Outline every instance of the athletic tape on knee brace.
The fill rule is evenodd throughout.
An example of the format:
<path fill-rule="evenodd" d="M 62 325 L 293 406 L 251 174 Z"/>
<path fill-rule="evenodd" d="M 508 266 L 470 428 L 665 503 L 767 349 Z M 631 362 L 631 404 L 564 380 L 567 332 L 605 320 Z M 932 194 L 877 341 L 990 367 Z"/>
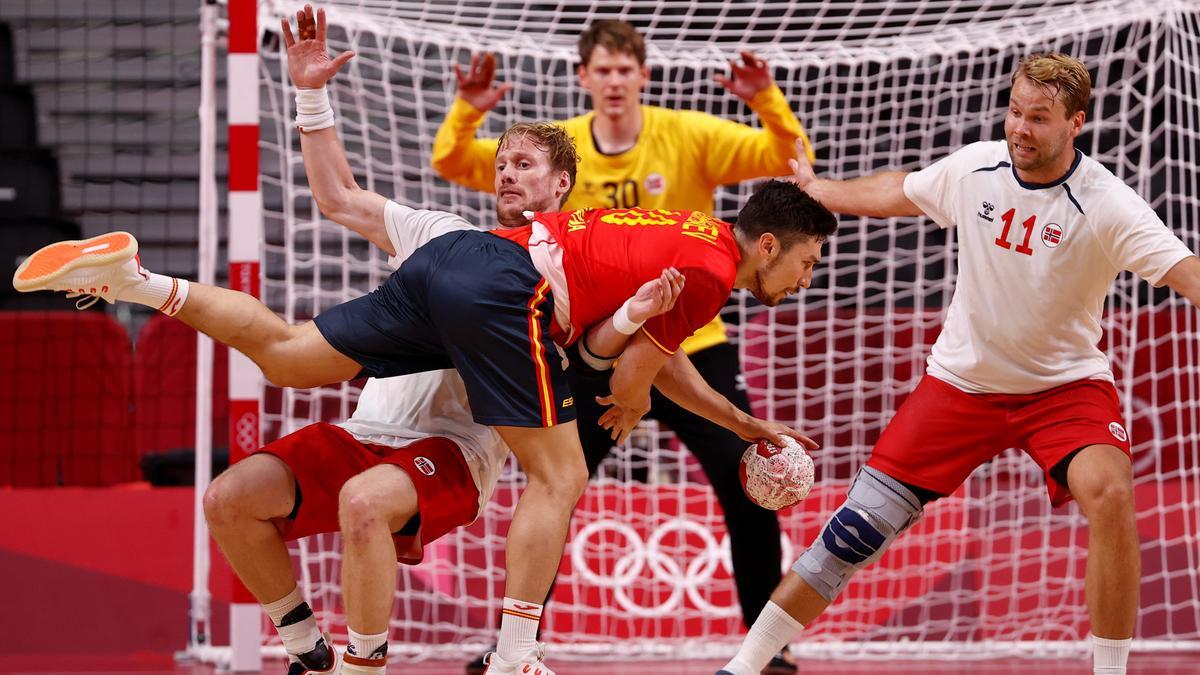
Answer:
<path fill-rule="evenodd" d="M 873 468 L 863 467 L 849 489 L 846 500 L 833 515 L 819 536 L 791 568 L 828 601 L 835 599 L 856 571 L 876 561 L 896 537 L 919 519 L 922 509 L 919 498 L 897 481 Z"/>

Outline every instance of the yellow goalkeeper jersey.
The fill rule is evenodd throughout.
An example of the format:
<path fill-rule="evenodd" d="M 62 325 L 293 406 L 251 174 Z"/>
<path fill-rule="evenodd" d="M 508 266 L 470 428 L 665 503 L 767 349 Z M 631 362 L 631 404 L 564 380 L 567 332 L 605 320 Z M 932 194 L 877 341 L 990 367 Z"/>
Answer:
<path fill-rule="evenodd" d="M 758 93 L 749 103 L 763 124 L 760 130 L 702 112 L 673 110 L 652 106 L 642 106 L 643 126 L 635 145 L 625 152 L 610 155 L 598 151 L 592 132 L 593 112 L 561 122 L 575 142 L 580 159 L 577 183 L 563 209 L 567 210 L 594 207 L 693 210 L 712 214 L 714 207 L 713 191 L 720 185 L 791 173 L 787 161 L 794 156 L 796 139 L 801 138 L 811 162 L 815 159 L 810 141 L 779 88 L 774 85 Z M 482 191 L 494 192 L 494 161 L 498 142 L 496 138 L 478 139 L 474 137 L 486 114 L 458 97 L 435 137 L 432 165 L 445 179 Z M 688 354 L 726 341 L 723 322 L 718 316 L 682 344 Z"/>

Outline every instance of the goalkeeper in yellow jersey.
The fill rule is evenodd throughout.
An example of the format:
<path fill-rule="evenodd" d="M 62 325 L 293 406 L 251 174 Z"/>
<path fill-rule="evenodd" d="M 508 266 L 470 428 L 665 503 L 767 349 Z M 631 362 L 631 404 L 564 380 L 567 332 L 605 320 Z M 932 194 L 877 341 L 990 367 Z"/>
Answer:
<path fill-rule="evenodd" d="M 640 104 L 641 93 L 649 79 L 644 39 L 630 23 L 603 19 L 592 24 L 578 39 L 580 86 L 591 94 L 592 112 L 562 122 L 579 152 L 578 181 L 563 208 L 663 208 L 714 212 L 713 190 L 720 185 L 791 172 L 788 163 L 800 145 L 811 162 L 811 143 L 763 60 L 746 51 L 730 64 L 733 77 L 715 76 L 716 82 L 745 102 L 760 116 L 761 130 L 696 111 L 679 111 Z M 752 625 L 781 577 L 780 533 L 776 515 L 749 502 L 738 481 L 738 465 L 746 444 L 732 433 L 679 407 L 654 391 L 649 416 L 670 427 L 700 462 L 722 507 L 730 537 L 734 577 L 746 627 Z M 494 83 L 495 61 L 491 54 L 476 55 L 465 73 L 457 66 L 459 93 L 434 141 L 433 167 L 446 179 L 481 191 L 494 192 L 497 140 L 474 137 L 484 118 L 512 86 Z M 749 403 L 735 348 L 728 341 L 719 316 L 684 342 L 683 347 L 709 384 L 747 412 Z M 594 401 L 606 393 L 607 382 L 576 378 L 568 374 L 578 410 L 579 430 L 590 475 L 613 448 L 608 434 L 596 423 L 603 411 Z M 521 195 L 502 188 L 496 202 L 501 225 L 511 227 L 527 224 L 520 209 Z M 796 670 L 785 649 L 762 671 L 771 675 L 788 675 Z M 482 672 L 481 661 L 468 666 L 468 672 Z"/>

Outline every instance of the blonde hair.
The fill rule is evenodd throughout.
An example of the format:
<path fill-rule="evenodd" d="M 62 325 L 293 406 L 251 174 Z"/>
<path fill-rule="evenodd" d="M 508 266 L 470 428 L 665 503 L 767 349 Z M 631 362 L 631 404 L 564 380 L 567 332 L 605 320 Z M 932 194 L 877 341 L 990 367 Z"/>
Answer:
<path fill-rule="evenodd" d="M 1023 57 L 1012 77 L 1013 84 L 1020 77 L 1024 77 L 1040 87 L 1052 98 L 1062 101 L 1069 117 L 1080 111 L 1086 111 L 1091 94 L 1092 80 L 1089 72 L 1082 62 L 1070 56 L 1059 53 L 1041 53 Z"/>
<path fill-rule="evenodd" d="M 510 139 L 522 138 L 529 140 L 541 150 L 549 155 L 552 168 L 556 171 L 568 171 L 570 183 L 560 202 L 560 206 L 565 203 L 575 185 L 579 159 L 574 141 L 560 124 L 546 122 L 522 122 L 510 126 L 499 139 L 496 152 Z"/>

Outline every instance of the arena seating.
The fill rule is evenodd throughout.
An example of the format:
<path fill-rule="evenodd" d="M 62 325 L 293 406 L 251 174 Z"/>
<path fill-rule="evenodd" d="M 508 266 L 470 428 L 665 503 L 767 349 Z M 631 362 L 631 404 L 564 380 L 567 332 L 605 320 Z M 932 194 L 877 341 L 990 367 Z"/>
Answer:
<path fill-rule="evenodd" d="M 195 443 L 195 393 L 197 341 L 196 332 L 178 320 L 157 314 L 139 332 L 133 359 L 134 413 L 132 421 L 135 437 L 136 456 L 139 460 L 147 454 L 181 450 L 192 451 Z M 214 350 L 213 386 L 214 397 L 211 418 L 213 447 L 227 447 L 228 425 L 228 348 L 217 344 Z"/>
<path fill-rule="evenodd" d="M 132 349 L 127 331 L 107 313 L 66 311 L 0 311 L 0 463 L 0 484 L 22 487 L 62 485 L 108 485 L 138 479 L 136 459 L 131 450 L 134 431 L 129 421 L 132 398 Z"/>
<path fill-rule="evenodd" d="M 73 222 L 60 219 L 24 217 L 16 218 L 0 217 L 0 272 L 4 280 L 10 279 L 25 256 L 41 247 L 57 241 L 80 238 L 79 226 Z M 8 283 L 1 283 L 0 288 L 0 310 L 23 309 L 46 309 L 63 310 L 71 308 L 62 296 L 49 293 L 19 293 Z M 91 309 L 100 310 L 103 306 L 98 304 Z"/>
<path fill-rule="evenodd" d="M 0 126 L 0 151 L 36 146 L 37 136 L 37 127 L 36 108 L 32 88 L 27 85 L 4 84 L 0 82 L 0 119 L 4 119 L 4 124 Z M 0 81 L 4 78 L 0 74 Z"/>

